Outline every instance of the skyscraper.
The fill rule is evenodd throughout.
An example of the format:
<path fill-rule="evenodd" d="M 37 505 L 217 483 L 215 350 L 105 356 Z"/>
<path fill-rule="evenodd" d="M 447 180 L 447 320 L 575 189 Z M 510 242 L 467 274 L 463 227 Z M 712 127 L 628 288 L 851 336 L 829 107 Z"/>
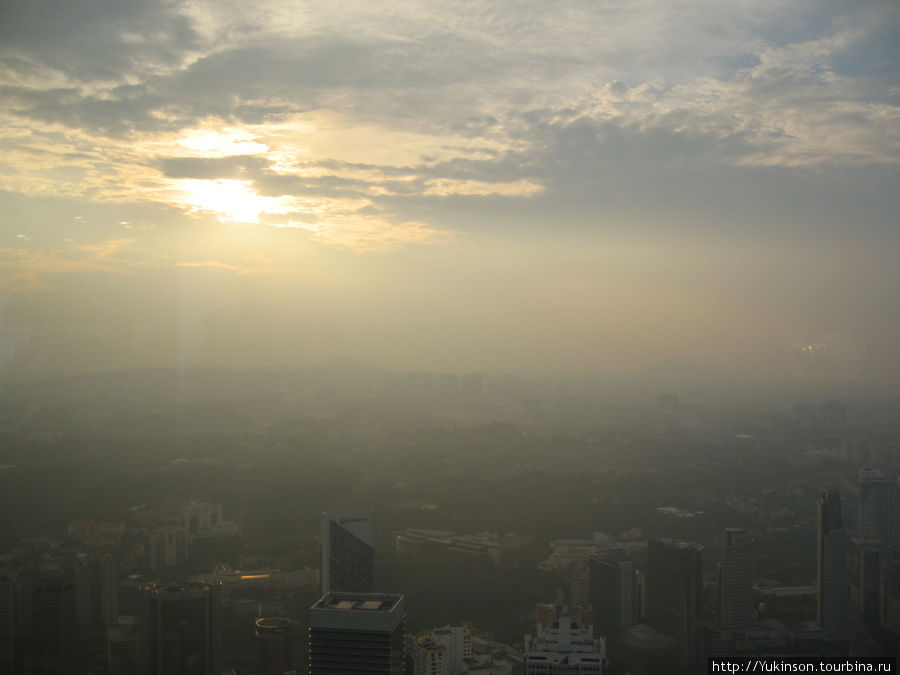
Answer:
<path fill-rule="evenodd" d="M 881 471 L 871 468 L 864 468 L 859 471 L 859 505 L 858 534 L 861 539 L 877 541 L 887 544 L 900 543 L 900 485 L 896 477 L 886 478 Z"/>
<path fill-rule="evenodd" d="M 365 593 L 329 592 L 310 608 L 309 655 L 309 675 L 346 675 L 350 673 L 368 673 L 372 675 L 397 675 L 405 672 L 404 634 L 405 624 L 404 599 L 402 595 Z"/>
<path fill-rule="evenodd" d="M 11 570 L 7 566 L 0 565 L 0 675 L 12 675 L 14 663 L 13 641 L 14 637 L 13 630 L 13 603 L 14 581 Z"/>
<path fill-rule="evenodd" d="M 148 584 L 141 587 L 141 629 L 139 671 L 142 675 L 219 675 L 221 670 L 222 638 L 221 583 L 208 584 L 195 582 L 164 584 Z"/>
<path fill-rule="evenodd" d="M 322 522 L 322 544 L 321 583 L 323 596 L 331 591 L 363 593 L 372 593 L 375 587 L 374 562 L 374 525 L 371 511 L 356 511 L 354 512 L 324 512 Z"/>
<path fill-rule="evenodd" d="M 651 626 L 676 639 L 679 662 L 680 667 L 693 666 L 699 663 L 699 621 L 701 609 L 702 573 L 701 546 L 695 543 L 665 539 L 651 539 L 648 544 L 648 618 Z"/>
<path fill-rule="evenodd" d="M 594 627 L 597 633 L 606 637 L 608 654 L 611 659 L 615 659 L 619 640 L 634 623 L 635 595 L 635 576 L 634 565 L 623 549 L 614 549 L 600 556 L 592 557 L 588 563 L 590 582 L 590 603 L 593 609 L 593 617 Z"/>
<path fill-rule="evenodd" d="M 835 640 L 843 640 L 847 638 L 847 622 L 849 591 L 848 552 L 848 535 L 842 518 L 840 492 L 835 486 L 824 491 L 818 503 L 817 558 L 817 619 L 820 626 Z"/>
<path fill-rule="evenodd" d="M 725 630 L 744 628 L 753 621 L 753 609 L 752 584 L 753 562 L 752 552 L 753 540 L 743 528 L 727 528 L 725 532 L 725 538 L 721 561 L 718 566 L 718 610 L 719 620 L 718 627 Z"/>
<path fill-rule="evenodd" d="M 76 587 L 74 574 L 65 569 L 61 562 L 44 564 L 32 577 L 30 586 L 31 596 L 31 671 L 35 674 L 69 672 L 74 668 L 74 633 L 76 618 Z"/>
<path fill-rule="evenodd" d="M 116 562 L 111 552 L 91 551 L 77 554 L 74 559 L 78 624 L 85 628 L 95 628 L 99 626 L 110 628 L 116 625 L 118 580 Z"/>
<path fill-rule="evenodd" d="M 292 662 L 291 651 L 291 619 L 281 617 L 257 618 L 255 624 L 255 634 L 257 642 L 257 675 L 279 675 L 291 669 Z"/>

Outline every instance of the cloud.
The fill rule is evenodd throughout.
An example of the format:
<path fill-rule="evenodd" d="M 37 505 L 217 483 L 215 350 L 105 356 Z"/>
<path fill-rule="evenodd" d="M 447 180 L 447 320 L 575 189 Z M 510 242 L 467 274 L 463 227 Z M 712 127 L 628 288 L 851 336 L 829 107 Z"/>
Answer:
<path fill-rule="evenodd" d="M 712 220 L 747 197 L 732 196 L 742 190 L 767 204 L 767 189 L 784 201 L 782 182 L 799 188 L 797 202 L 809 202 L 804 171 L 822 170 L 825 182 L 849 186 L 872 166 L 893 172 L 900 161 L 900 107 L 889 92 L 896 63 L 888 27 L 900 25 L 898 10 L 885 6 L 731 3 L 726 9 L 714 2 L 686 6 L 655 2 L 531 4 L 514 12 L 503 3 L 469 3 L 463 12 L 429 3 L 379 3 L 378 7 L 195 2 L 176 4 L 148 2 L 88 3 L 82 13 L 41 2 L 7 6 L 0 52 L 0 144 L 5 150 L 0 187 L 28 194 L 59 194 L 95 202 L 148 202 L 197 211 L 183 181 L 240 181 L 248 202 L 274 204 L 289 217 L 271 224 L 314 223 L 317 239 L 328 241 L 328 231 L 361 231 L 368 243 L 383 226 L 385 242 L 405 241 L 395 230 L 465 229 L 475 203 L 487 217 L 521 216 L 521 227 L 536 227 L 535 218 L 558 211 L 582 220 L 653 219 L 668 211 L 673 223 Z M 863 57 L 877 54 L 879 67 L 867 71 Z M 603 203 L 603 212 L 573 212 Z M 199 210 L 216 210 L 206 199 Z"/>

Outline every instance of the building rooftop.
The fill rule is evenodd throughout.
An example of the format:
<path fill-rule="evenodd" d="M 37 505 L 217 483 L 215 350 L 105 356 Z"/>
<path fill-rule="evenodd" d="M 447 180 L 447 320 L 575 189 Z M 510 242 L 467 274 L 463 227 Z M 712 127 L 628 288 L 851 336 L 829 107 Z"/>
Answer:
<path fill-rule="evenodd" d="M 394 630 L 404 619 L 404 596 L 396 594 L 335 592 L 329 592 L 312 606 L 310 612 L 310 628 L 317 628 L 369 630 Z"/>
<path fill-rule="evenodd" d="M 322 597 L 312 608 L 317 609 L 376 612 L 381 611 L 390 611 L 402 600 L 402 595 L 387 594 L 348 593 L 332 592 Z"/>

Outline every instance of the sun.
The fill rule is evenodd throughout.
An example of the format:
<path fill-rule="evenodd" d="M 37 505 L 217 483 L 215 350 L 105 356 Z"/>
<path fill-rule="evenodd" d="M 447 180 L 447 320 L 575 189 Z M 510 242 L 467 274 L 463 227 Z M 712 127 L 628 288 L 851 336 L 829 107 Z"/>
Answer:
<path fill-rule="evenodd" d="M 260 214 L 284 214 L 291 210 L 288 197 L 270 197 L 257 194 L 252 188 L 250 181 L 229 179 L 207 180 L 198 180 L 192 179 L 179 181 L 180 201 L 195 210 L 214 212 L 222 222 L 259 223 Z"/>

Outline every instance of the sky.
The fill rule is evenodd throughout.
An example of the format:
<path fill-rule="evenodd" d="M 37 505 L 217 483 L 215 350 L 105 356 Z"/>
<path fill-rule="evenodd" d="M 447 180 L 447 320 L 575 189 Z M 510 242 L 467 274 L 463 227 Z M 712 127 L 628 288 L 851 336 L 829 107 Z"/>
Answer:
<path fill-rule="evenodd" d="M 896 1 L 716 0 L 365 2 L 82 0 L 67 2 L 33 1 L 0 4 L 0 372 L 22 378 L 148 366 L 282 367 L 350 356 L 398 369 L 635 376 L 659 373 L 684 381 L 821 382 L 897 389 L 900 361 L 900 6 Z"/>

